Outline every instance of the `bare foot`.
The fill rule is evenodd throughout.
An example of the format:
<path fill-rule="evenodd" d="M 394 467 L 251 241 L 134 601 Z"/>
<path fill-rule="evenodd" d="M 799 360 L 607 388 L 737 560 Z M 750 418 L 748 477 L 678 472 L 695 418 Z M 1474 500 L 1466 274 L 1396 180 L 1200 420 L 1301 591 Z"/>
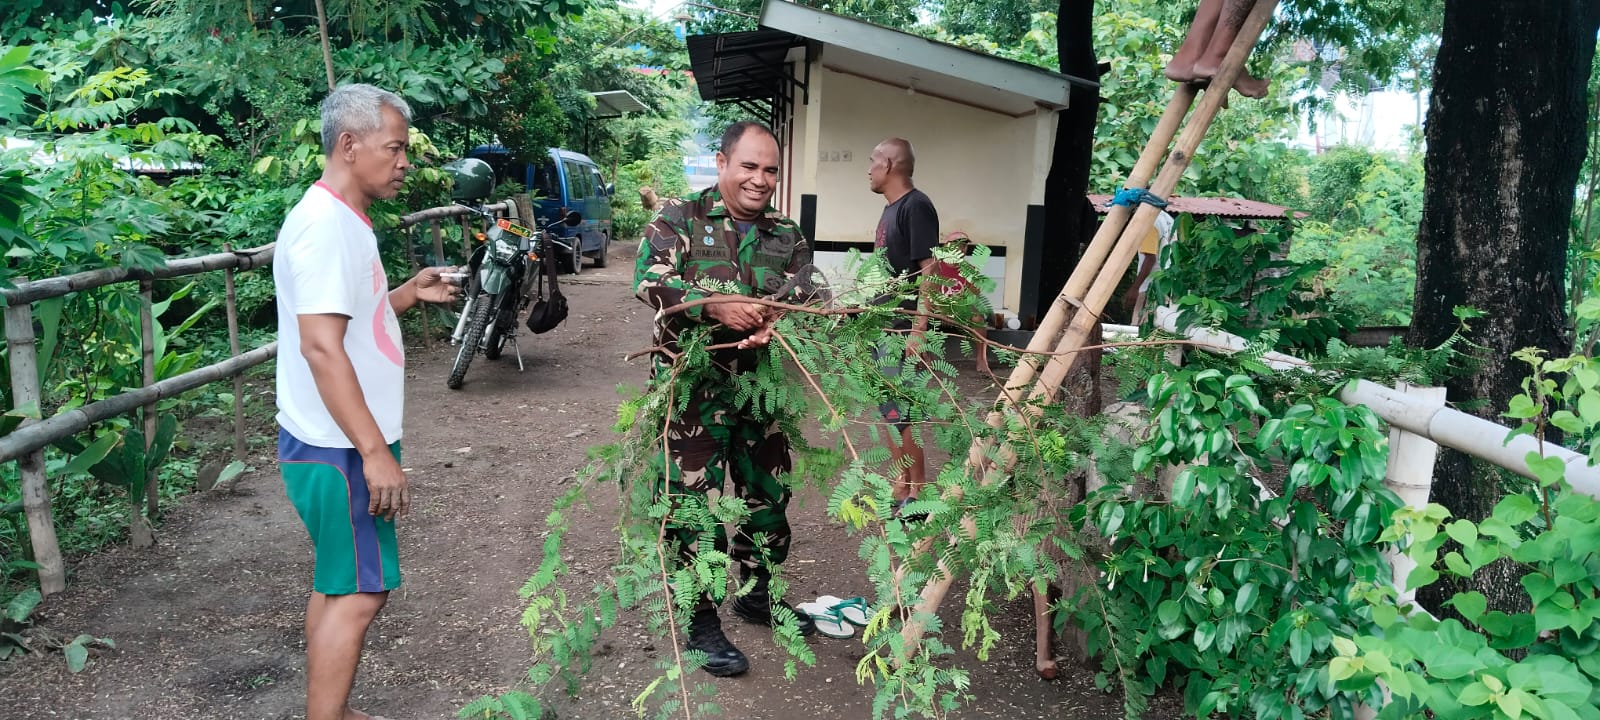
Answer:
<path fill-rule="evenodd" d="M 1186 62 L 1180 57 L 1175 57 L 1165 68 L 1165 76 L 1171 80 L 1182 83 L 1194 82 L 1199 79 L 1195 72 L 1194 63 Z"/>
<path fill-rule="evenodd" d="M 1233 89 L 1245 97 L 1254 98 L 1263 98 L 1267 95 L 1270 85 L 1270 81 L 1245 74 L 1241 74 L 1235 81 Z M 1193 84 L 1201 88 L 1208 88 L 1210 84 L 1210 76 L 1193 81 Z"/>
<path fill-rule="evenodd" d="M 1246 73 L 1242 73 L 1234 82 L 1234 89 L 1242 95 L 1251 98 L 1264 98 L 1267 94 L 1270 81 L 1265 79 L 1257 78 Z"/>

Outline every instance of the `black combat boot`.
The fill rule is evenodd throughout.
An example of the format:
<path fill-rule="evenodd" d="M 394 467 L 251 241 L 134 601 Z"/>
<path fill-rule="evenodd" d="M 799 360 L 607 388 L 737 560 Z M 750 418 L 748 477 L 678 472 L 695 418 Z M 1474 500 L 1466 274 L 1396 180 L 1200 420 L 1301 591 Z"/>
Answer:
<path fill-rule="evenodd" d="M 749 665 L 747 657 L 729 641 L 723 632 L 716 607 L 695 610 L 689 624 L 689 640 L 686 648 L 706 653 L 707 658 L 702 668 L 712 676 L 723 677 L 740 675 L 748 670 Z"/>
<path fill-rule="evenodd" d="M 796 625 L 801 636 L 809 636 L 816 632 L 815 624 L 809 615 L 796 611 L 789 603 L 782 601 L 772 602 L 769 592 L 770 573 L 762 569 L 744 573 L 744 580 L 748 581 L 753 574 L 756 582 L 750 592 L 733 600 L 730 604 L 731 612 L 745 621 L 770 627 L 778 623 L 774 616 L 778 608 L 784 608 L 790 611 L 796 619 Z"/>

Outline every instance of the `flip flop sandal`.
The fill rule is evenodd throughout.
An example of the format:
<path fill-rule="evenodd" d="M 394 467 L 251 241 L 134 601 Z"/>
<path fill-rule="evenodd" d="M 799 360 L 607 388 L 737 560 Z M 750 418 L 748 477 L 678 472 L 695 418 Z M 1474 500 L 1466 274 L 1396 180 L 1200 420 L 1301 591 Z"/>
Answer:
<path fill-rule="evenodd" d="M 837 611 L 827 606 L 816 603 L 801 603 L 795 607 L 796 611 L 805 613 L 811 618 L 818 633 L 828 637 L 838 639 L 848 639 L 854 637 L 854 627 L 846 622 L 845 618 Z"/>
<path fill-rule="evenodd" d="M 865 627 L 873 614 L 871 609 L 863 597 L 855 597 L 848 599 L 842 599 L 829 595 L 823 595 L 814 600 L 816 604 L 830 609 L 837 613 L 842 619 L 856 626 Z"/>

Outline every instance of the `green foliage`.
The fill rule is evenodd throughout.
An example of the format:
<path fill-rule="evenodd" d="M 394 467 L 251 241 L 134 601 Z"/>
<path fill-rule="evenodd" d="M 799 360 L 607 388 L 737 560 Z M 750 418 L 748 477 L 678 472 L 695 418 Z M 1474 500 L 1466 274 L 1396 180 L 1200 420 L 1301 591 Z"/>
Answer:
<path fill-rule="evenodd" d="M 1167 369 L 1147 382 L 1152 416 L 1150 435 L 1136 445 L 1132 463 L 1135 479 L 1109 484 L 1071 512 L 1074 523 L 1105 538 L 1111 551 L 1099 564 L 1104 581 L 1083 591 L 1069 606 L 1089 637 L 1089 650 L 1103 658 L 1102 684 L 1117 681 L 1126 689 L 1129 717 L 1143 711 L 1145 697 L 1164 684 L 1182 689 L 1186 711 L 1199 718 L 1217 714 L 1271 718 L 1347 712 L 1352 699 L 1321 685 L 1311 659 L 1328 657 L 1333 636 L 1369 627 L 1355 590 L 1388 580 L 1388 567 L 1373 541 L 1399 500 L 1381 486 L 1387 455 L 1378 421 L 1365 408 L 1349 408 L 1321 392 L 1310 396 L 1275 395 L 1248 375 L 1209 369 Z M 1140 493 L 1140 478 L 1162 471 L 1171 481 L 1170 499 Z M 1281 486 L 1268 490 L 1255 475 L 1282 477 Z"/>
<path fill-rule="evenodd" d="M 1490 608 L 1484 595 L 1476 591 L 1457 592 L 1447 603 L 1454 616 L 1440 620 L 1385 590 L 1370 593 L 1374 631 L 1350 634 L 1336 642 L 1337 655 L 1320 670 L 1329 685 L 1373 696 L 1380 681 L 1394 697 L 1379 718 L 1443 716 L 1465 718 L 1600 718 L 1600 589 L 1592 569 L 1600 560 L 1600 501 L 1567 485 L 1565 461 L 1530 451 L 1525 460 L 1536 481 L 1532 487 L 1504 496 L 1486 519 L 1455 519 L 1439 504 L 1398 512 L 1383 538 L 1396 541 L 1409 537 L 1406 556 L 1415 566 L 1403 583 L 1411 592 L 1433 584 L 1445 575 L 1469 579 L 1491 565 L 1511 570 L 1529 601 L 1526 610 Z M 1600 430 L 1600 363 L 1582 354 L 1548 361 L 1535 349 L 1516 353 L 1533 368 L 1522 393 L 1513 398 L 1506 415 L 1524 424 L 1516 431 L 1542 438 L 1551 426 L 1584 444 L 1591 458 L 1597 453 L 1592 441 Z"/>
<path fill-rule="evenodd" d="M 1415 241 L 1422 208 L 1422 171 L 1420 154 L 1401 158 L 1357 148 L 1335 148 L 1313 160 L 1309 173 L 1312 218 L 1297 226 L 1289 260 L 1299 263 L 1321 265 L 1316 284 L 1327 293 L 1330 303 L 1362 325 L 1404 325 L 1410 322 L 1416 275 Z"/>
<path fill-rule="evenodd" d="M 1186 215 L 1178 223 L 1179 240 L 1168 244 L 1162 251 L 1161 268 L 1152 274 L 1150 295 L 1178 307 L 1180 328 L 1195 325 L 1213 327 L 1281 349 L 1318 351 L 1330 340 L 1352 326 L 1350 318 L 1318 293 L 1312 283 L 1321 269 L 1321 265 L 1297 263 L 1283 258 L 1294 226 L 1287 222 L 1267 222 L 1255 233 L 1214 219 L 1198 223 Z"/>
<path fill-rule="evenodd" d="M 615 182 L 616 193 L 611 199 L 613 230 L 615 237 L 630 240 L 639 237 L 645 225 L 653 219 L 653 213 L 643 209 L 638 192 L 641 187 L 649 186 L 663 199 L 682 196 L 687 190 L 681 156 L 659 152 L 653 159 L 636 161 L 619 167 Z"/>

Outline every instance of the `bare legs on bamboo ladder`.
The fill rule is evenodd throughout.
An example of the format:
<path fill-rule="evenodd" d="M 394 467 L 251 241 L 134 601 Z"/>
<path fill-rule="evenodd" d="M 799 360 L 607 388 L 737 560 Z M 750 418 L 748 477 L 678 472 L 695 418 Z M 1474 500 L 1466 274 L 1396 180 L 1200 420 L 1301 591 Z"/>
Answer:
<path fill-rule="evenodd" d="M 1167 77 L 1177 82 L 1206 84 L 1220 69 L 1221 61 L 1237 35 L 1253 4 L 1253 0 L 1202 0 L 1190 29 L 1165 71 Z M 1241 72 L 1233 87 L 1245 97 L 1260 98 L 1267 94 L 1268 81 Z"/>

